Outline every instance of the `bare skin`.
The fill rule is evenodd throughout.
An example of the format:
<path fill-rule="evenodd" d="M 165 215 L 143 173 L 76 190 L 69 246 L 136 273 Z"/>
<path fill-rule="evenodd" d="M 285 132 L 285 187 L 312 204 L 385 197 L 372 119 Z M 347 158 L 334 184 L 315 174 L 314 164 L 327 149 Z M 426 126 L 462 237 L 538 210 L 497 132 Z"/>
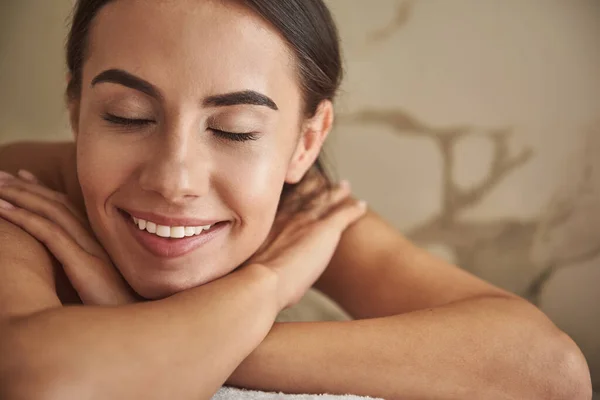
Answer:
<path fill-rule="evenodd" d="M 162 3 L 115 2 L 100 16 L 92 36 L 93 50 L 85 66 L 82 98 L 69 105 L 76 144 L 16 144 L 0 148 L 0 169 L 13 175 L 0 177 L 0 198 L 16 208 L 0 208 L 0 372 L 0 398 L 34 398 L 209 398 L 223 384 L 293 393 L 350 393 L 394 399 L 459 398 L 514 399 L 590 399 L 591 387 L 587 365 L 577 346 L 532 305 L 418 249 L 379 217 L 351 198 L 349 188 L 340 186 L 314 204 L 308 213 L 290 216 L 270 240 L 281 184 L 298 182 L 307 172 L 332 126 L 332 104 L 324 101 L 313 118 L 298 122 L 300 103 L 297 81 L 286 50 L 278 35 L 244 9 L 222 10 L 223 2 L 184 2 L 189 9 L 162 8 Z M 209 246 L 168 262 L 145 252 L 130 239 L 115 210 L 142 207 L 156 212 L 192 215 L 208 212 L 226 221 L 231 229 L 220 244 L 225 252 Z M 296 302 L 311 285 L 333 298 L 357 320 L 347 322 L 273 323 L 278 312 Z M 198 107 L 201 98 L 247 88 L 265 91 L 279 106 L 277 111 L 246 105 L 222 108 Z M 154 97 L 113 82 L 93 83 L 95 77 L 115 66 L 145 76 L 162 94 Z M 216 129 L 244 130 L 259 126 L 265 135 L 245 145 L 218 141 L 209 134 Z M 150 127 L 123 130 L 101 118 L 105 111 L 152 119 Z M 31 171 L 37 180 L 15 176 L 20 169 Z M 200 136 L 196 126 L 207 127 Z"/>
<path fill-rule="evenodd" d="M 258 336 L 266 335 L 249 353 L 232 372 L 224 383 L 250 388 L 294 392 L 354 393 L 391 398 L 465 398 L 475 395 L 491 398 L 565 398 L 560 391 L 577 394 L 569 398 L 589 399 L 585 361 L 570 339 L 551 324 L 543 314 L 523 300 L 494 287 L 430 255 L 411 244 L 374 214 L 369 213 L 345 232 L 333 258 L 315 286 L 338 302 L 358 320 L 347 323 L 336 322 L 276 324 L 267 332 L 265 326 Z M 2 315 L 6 322 L 58 307 L 81 302 L 60 264 L 37 240 L 17 227 L 0 220 L 3 237 L 3 265 L 17 266 L 17 270 L 2 269 L 3 277 L 19 281 L 19 289 L 11 291 L 4 286 L 1 292 Z M 15 174 L 23 168 L 33 172 L 49 188 L 68 193 L 68 199 L 85 213 L 74 167 L 74 147 L 72 143 L 56 144 L 29 144 L 4 145 L 0 151 L 0 169 Z M 434 379 L 440 384 L 440 374 L 447 375 L 448 370 L 456 371 L 440 386 L 428 385 L 428 379 Z M 548 378 L 548 373 L 567 373 L 572 382 L 562 377 Z M 501 338 L 502 346 L 495 348 L 485 344 L 497 342 Z M 316 368 L 320 360 L 327 360 L 322 371 Z M 365 374 L 372 376 L 370 380 L 352 379 Z M 18 248 L 19 252 L 7 253 L 8 248 Z M 184 312 L 184 303 L 174 306 Z M 432 339 L 424 332 L 436 332 Z M 274 318 L 275 312 L 271 311 L 268 320 Z M 252 320 L 260 318 L 254 311 Z M 548 392 L 557 394 L 552 397 L 546 397 Z"/>

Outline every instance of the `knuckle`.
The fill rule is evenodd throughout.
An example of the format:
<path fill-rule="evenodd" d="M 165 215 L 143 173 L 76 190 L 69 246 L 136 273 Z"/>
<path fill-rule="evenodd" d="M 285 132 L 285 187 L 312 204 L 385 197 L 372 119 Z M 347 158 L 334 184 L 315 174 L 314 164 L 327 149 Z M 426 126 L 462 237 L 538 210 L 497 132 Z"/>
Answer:
<path fill-rule="evenodd" d="M 70 238 L 64 230 L 54 225 L 44 221 L 44 229 L 43 231 L 46 237 L 46 241 L 49 242 L 55 243 L 61 246 L 65 246 L 70 242 Z"/>
<path fill-rule="evenodd" d="M 70 213 L 70 210 L 68 206 L 62 202 L 56 202 L 56 204 L 55 205 L 59 212 L 65 214 Z"/>
<path fill-rule="evenodd" d="M 67 205 L 61 202 L 53 200 L 48 201 L 50 202 L 45 201 L 40 207 L 40 214 L 44 217 L 54 222 L 57 222 L 63 220 L 60 218 L 71 214 L 70 210 Z"/>
<path fill-rule="evenodd" d="M 3 187 L 3 191 L 8 194 L 12 197 L 16 196 L 20 196 L 26 191 L 17 183 L 13 182 Z"/>
<path fill-rule="evenodd" d="M 45 227 L 43 228 L 48 228 L 54 224 L 54 220 L 57 214 L 56 205 L 44 203 L 43 205 L 39 205 L 36 209 L 33 210 L 32 214 L 37 214 L 37 218 L 41 221 L 38 222 Z"/>
<path fill-rule="evenodd" d="M 34 219 L 37 226 L 42 232 L 48 232 L 46 233 L 56 234 L 58 237 L 60 234 L 60 232 L 55 225 L 46 219 L 37 217 L 32 217 L 32 219 Z"/>
<path fill-rule="evenodd" d="M 26 222 L 32 219 L 32 213 L 22 208 L 18 207 L 19 208 L 15 208 L 12 212 L 13 217 L 20 222 Z"/>

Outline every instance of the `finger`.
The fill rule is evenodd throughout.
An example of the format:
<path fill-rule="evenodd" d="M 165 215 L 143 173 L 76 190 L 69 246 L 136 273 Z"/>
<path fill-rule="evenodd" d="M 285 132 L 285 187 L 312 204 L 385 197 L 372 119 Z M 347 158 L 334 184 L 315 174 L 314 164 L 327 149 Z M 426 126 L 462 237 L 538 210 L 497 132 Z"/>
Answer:
<path fill-rule="evenodd" d="M 53 190 L 41 184 L 37 178 L 29 172 L 21 169 L 18 174 L 22 179 L 3 180 L 4 185 L 19 187 L 26 189 L 43 197 L 49 200 L 61 203 L 83 224 L 87 226 L 87 219 L 83 217 L 79 211 L 70 203 L 66 195 Z M 34 180 L 26 179 L 21 176 L 24 173 L 27 177 L 29 173 L 33 178 Z"/>
<path fill-rule="evenodd" d="M 50 200 L 28 190 L 23 187 L 13 185 L 7 186 L 0 186 L 0 197 L 19 207 L 30 211 L 52 222 L 60 227 L 70 235 L 78 244 L 78 245 L 91 254 L 103 259 L 108 260 L 104 251 L 88 231 L 63 203 Z"/>
<path fill-rule="evenodd" d="M 11 174 L 7 172 L 3 171 L 0 170 L 0 181 L 11 180 L 11 179 L 15 179 L 14 175 Z"/>
<path fill-rule="evenodd" d="M 40 184 L 40 183 L 36 176 L 30 172 L 22 169 L 17 172 L 17 176 L 26 181 L 32 183 Z"/>
<path fill-rule="evenodd" d="M 15 209 L 15 207 L 10 203 L 2 199 L 0 199 L 0 209 L 11 210 Z"/>
<path fill-rule="evenodd" d="M 325 215 L 350 195 L 350 186 L 349 182 L 344 180 L 335 187 L 333 189 L 327 190 L 317 196 L 311 203 L 309 209 L 305 211 L 310 218 L 318 219 Z"/>
<path fill-rule="evenodd" d="M 24 188 L 30 191 L 48 199 L 54 201 L 61 203 L 84 225 L 87 225 L 87 219 L 83 217 L 79 211 L 70 203 L 66 195 L 53 190 L 45 186 L 34 176 L 33 178 L 36 182 L 26 179 L 17 179 L 13 177 L 13 179 L 8 179 L 4 178 L 4 180 L 0 174 L 0 185 L 14 186 Z M 20 178 L 20 174 L 22 170 L 18 174 Z"/>
<path fill-rule="evenodd" d="M 349 226 L 366 214 L 367 206 L 364 201 L 358 201 L 354 199 L 348 199 L 334 209 L 322 219 L 324 223 L 337 229 L 343 231 Z"/>
<path fill-rule="evenodd" d="M 65 230 L 48 220 L 27 210 L 16 207 L 4 201 L 0 201 L 0 217 L 20 227 L 45 245 L 62 265 L 71 283 L 85 303 L 111 305 L 122 304 L 133 301 L 133 297 L 121 276 L 105 262 L 90 254 L 78 245 Z"/>

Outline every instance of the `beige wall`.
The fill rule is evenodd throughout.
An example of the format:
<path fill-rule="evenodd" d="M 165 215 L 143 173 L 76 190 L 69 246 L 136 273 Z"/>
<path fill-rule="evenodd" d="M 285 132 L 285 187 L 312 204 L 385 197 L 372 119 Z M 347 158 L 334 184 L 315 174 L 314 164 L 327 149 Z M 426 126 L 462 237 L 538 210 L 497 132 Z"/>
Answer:
<path fill-rule="evenodd" d="M 600 386 L 600 177 L 600 2 L 593 0 L 452 0 L 391 0 L 365 1 L 329 0 L 343 36 L 347 71 L 345 91 L 338 105 L 338 124 L 332 150 L 340 175 L 351 178 L 357 193 L 407 234 L 435 252 L 494 283 L 533 300 L 579 343 L 588 358 L 597 390 Z"/>
<path fill-rule="evenodd" d="M 63 42 L 66 35 L 67 18 L 70 12 L 71 0 L 0 0 L 0 142 L 15 139 L 51 139 L 57 136 L 69 137 L 69 133 L 63 98 L 65 78 L 63 55 Z"/>
<path fill-rule="evenodd" d="M 600 198 L 600 3 L 596 0 L 378 0 L 372 1 L 328 0 L 341 28 L 348 76 L 338 106 L 338 124 L 330 147 L 339 175 L 351 179 L 358 195 L 414 240 L 492 282 L 532 299 L 578 342 L 588 358 L 596 387 L 600 387 Z M 69 136 L 62 99 L 64 77 L 62 46 L 71 0 L 10 0 L 0 3 L 0 141 L 30 138 L 50 139 Z"/>
<path fill-rule="evenodd" d="M 536 302 L 555 322 L 573 336 L 587 355 L 596 387 L 600 387 L 600 172 L 600 2 L 593 0 L 463 0 L 443 1 L 435 0 L 356 2 L 330 0 L 330 4 L 340 24 L 348 70 L 344 94 L 338 106 L 338 124 L 332 148 L 340 175 L 351 178 L 358 193 L 413 239 L 480 276 Z"/>

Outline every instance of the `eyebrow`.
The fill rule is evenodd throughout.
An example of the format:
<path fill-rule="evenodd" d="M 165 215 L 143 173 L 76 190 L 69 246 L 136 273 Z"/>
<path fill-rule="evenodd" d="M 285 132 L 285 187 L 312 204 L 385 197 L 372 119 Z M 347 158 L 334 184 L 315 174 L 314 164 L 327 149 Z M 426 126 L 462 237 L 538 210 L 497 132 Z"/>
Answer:
<path fill-rule="evenodd" d="M 258 92 L 251 90 L 240 91 L 210 96 L 204 99 L 202 104 L 206 107 L 218 107 L 240 105 L 250 105 L 265 106 L 277 111 L 278 108 L 275 102 L 267 96 Z M 146 94 L 158 100 L 163 100 L 164 98 L 160 91 L 153 85 L 147 81 L 132 74 L 126 71 L 118 69 L 110 69 L 102 72 L 93 79 L 91 85 L 92 87 L 100 83 L 113 83 L 122 85 Z"/>
<path fill-rule="evenodd" d="M 263 106 L 270 108 L 277 112 L 278 108 L 274 101 L 265 95 L 251 90 L 247 90 L 245 91 L 241 91 L 217 95 L 211 96 L 204 99 L 203 104 L 205 106 L 212 106 L 216 107 L 223 106 L 229 106 L 245 104 Z"/>
<path fill-rule="evenodd" d="M 123 70 L 117 69 L 110 69 L 102 72 L 95 77 L 92 81 L 91 85 L 93 88 L 96 84 L 105 82 L 119 84 L 141 92 L 146 94 L 159 100 L 163 100 L 163 97 L 159 90 L 153 85 L 146 81 L 138 77 Z"/>

